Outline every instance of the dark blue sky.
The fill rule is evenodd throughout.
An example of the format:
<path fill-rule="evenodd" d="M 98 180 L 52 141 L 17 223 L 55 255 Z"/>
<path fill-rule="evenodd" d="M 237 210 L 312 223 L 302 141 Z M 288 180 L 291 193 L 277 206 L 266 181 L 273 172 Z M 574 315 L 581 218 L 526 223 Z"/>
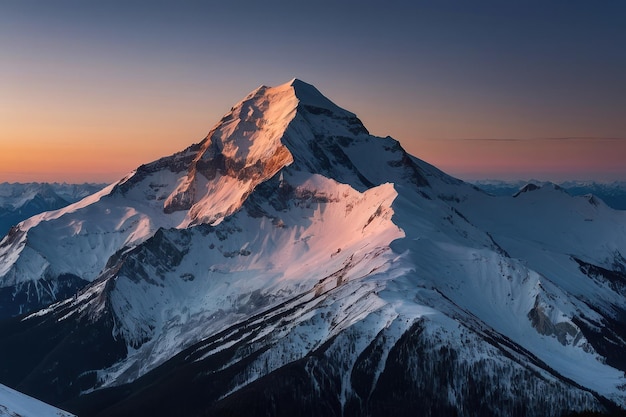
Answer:
<path fill-rule="evenodd" d="M 86 1 L 0 1 L 0 92 L 0 146 L 10 149 L 15 140 L 36 142 L 37 149 L 72 145 L 97 155 L 105 149 L 123 165 L 99 168 L 98 176 L 112 180 L 139 164 L 180 149 L 202 137 L 230 106 L 260 84 L 276 85 L 297 77 L 313 84 L 336 103 L 358 114 L 373 134 L 395 136 L 410 152 L 462 177 L 506 176 L 626 178 L 626 172 L 613 165 L 603 174 L 598 158 L 611 165 L 602 152 L 626 157 L 626 99 L 626 2 L 617 1 L 432 1 L 424 2 L 318 1 L 314 2 Z M 581 160 L 554 162 L 562 172 L 550 172 L 548 161 L 541 168 L 521 159 L 528 145 L 557 159 L 572 149 L 553 149 L 539 139 L 552 138 L 586 138 L 587 145 L 580 147 L 579 158 L 586 158 L 589 167 L 583 169 Z M 532 139 L 513 148 L 488 146 L 468 139 Z M 506 164 L 519 166 L 516 171 L 506 172 Z M 488 163 L 500 155 L 498 168 Z"/>

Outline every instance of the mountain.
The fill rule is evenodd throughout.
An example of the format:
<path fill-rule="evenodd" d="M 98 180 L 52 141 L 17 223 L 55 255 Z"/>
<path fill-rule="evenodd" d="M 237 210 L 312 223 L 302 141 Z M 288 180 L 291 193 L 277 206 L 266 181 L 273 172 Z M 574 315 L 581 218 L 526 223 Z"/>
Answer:
<path fill-rule="evenodd" d="M 593 197 L 573 197 L 556 187 L 530 187 L 516 197 L 493 197 L 408 154 L 395 139 L 371 136 L 356 115 L 337 106 L 310 85 L 296 79 L 277 87 L 260 87 L 234 106 L 200 143 L 144 166 L 98 193 L 65 208 L 26 219 L 0 243 L 1 284 L 15 295 L 13 311 L 32 309 L 28 314 L 0 321 L 0 355 L 12 359 L 0 365 L 0 382 L 83 416 L 360 415 L 558 416 L 575 412 L 619 413 L 626 404 L 626 362 L 622 357 L 626 342 L 626 216 Z M 75 295 L 44 307 L 68 279 L 83 285 Z M 28 287 L 41 290 L 29 293 L 28 304 L 19 299 Z"/>
<path fill-rule="evenodd" d="M 592 194 L 601 199 L 612 208 L 620 210 L 626 210 L 626 182 L 622 182 L 616 181 L 608 183 L 601 183 L 590 181 L 569 181 L 556 184 L 574 196 L 580 196 Z M 480 180 L 472 183 L 489 193 L 498 196 L 510 196 L 515 194 L 522 188 L 528 184 L 543 185 L 549 185 L 549 183 L 534 180 L 528 181 L 510 181 L 488 180 Z"/>
<path fill-rule="evenodd" d="M 0 183 L 0 236 L 4 236 L 9 231 L 11 227 L 32 216 L 46 211 L 55 210 L 77 201 L 99 190 L 105 186 L 100 184 L 32 183 L 6 183 Z"/>
<path fill-rule="evenodd" d="M 20 229 L 14 226 L 24 220 L 41 213 L 62 208 L 102 189 L 104 185 L 99 184 L 33 183 L 0 183 L 0 236 L 12 235 Z M 14 285 L 0 284 L 0 317 L 17 314 L 26 311 L 71 295 L 86 283 L 79 279 L 49 279 L 36 280 L 37 285 L 30 285 L 30 281 L 25 287 L 20 284 Z"/>
<path fill-rule="evenodd" d="M 15 417 L 72 417 L 73 415 L 48 405 L 42 402 L 11 389 L 0 384 L 0 416 Z"/>
<path fill-rule="evenodd" d="M 608 183 L 602 183 L 578 181 L 569 181 L 561 184 L 571 195 L 581 195 L 592 194 L 602 199 L 608 206 L 621 210 L 626 210 L 626 182 L 615 181 Z"/>

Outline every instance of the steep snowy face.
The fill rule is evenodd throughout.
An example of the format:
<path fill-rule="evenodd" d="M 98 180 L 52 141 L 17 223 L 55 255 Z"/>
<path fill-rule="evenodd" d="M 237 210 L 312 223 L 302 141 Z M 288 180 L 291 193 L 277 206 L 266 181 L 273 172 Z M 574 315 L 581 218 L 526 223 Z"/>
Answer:
<path fill-rule="evenodd" d="M 295 115 L 298 102 L 291 85 L 286 84 L 275 88 L 261 87 L 252 93 L 230 111 L 209 134 L 199 147 L 198 151 L 186 170 L 186 176 L 181 178 L 175 190 L 165 199 L 164 208 L 165 212 L 189 210 L 184 224 L 213 223 L 238 209 L 247 195 L 261 182 L 271 177 L 280 169 L 293 161 L 293 157 L 281 141 L 286 127 Z"/>
<path fill-rule="evenodd" d="M 427 187 L 429 183 L 425 170 L 409 156 L 396 140 L 389 137 L 383 138 L 370 135 L 359 119 L 352 113 L 340 108 L 325 97 L 313 86 L 295 79 L 291 84 L 298 99 L 298 110 L 285 132 L 283 142 L 294 156 L 294 168 L 323 175 L 348 184 L 360 191 L 387 182 L 423 187 Z M 435 176 L 449 177 L 441 172 Z"/>
<path fill-rule="evenodd" d="M 389 248 L 390 242 L 403 236 L 403 232 L 393 224 L 391 204 L 397 194 L 390 183 L 361 192 L 315 174 L 311 176 L 284 176 L 279 185 L 282 189 L 284 206 L 277 210 L 262 195 L 252 194 L 244 210 L 226 219 L 215 227 L 203 225 L 186 230 L 173 230 L 160 232 L 140 247 L 124 256 L 116 267 L 114 283 L 107 296 L 116 319 L 116 331 L 129 345 L 130 357 L 100 375 L 105 385 L 131 381 L 170 357 L 173 350 L 188 346 L 225 328 L 288 300 L 302 296 L 315 297 L 355 279 L 359 280 L 377 271 L 382 274 L 393 255 Z"/>

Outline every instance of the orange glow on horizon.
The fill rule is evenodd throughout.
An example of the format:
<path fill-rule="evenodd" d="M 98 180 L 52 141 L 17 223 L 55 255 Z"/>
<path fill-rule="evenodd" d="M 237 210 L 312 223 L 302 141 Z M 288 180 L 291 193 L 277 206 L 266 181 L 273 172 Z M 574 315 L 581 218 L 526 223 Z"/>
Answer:
<path fill-rule="evenodd" d="M 417 156 L 454 175 L 469 179 L 491 178 L 496 179 L 528 179 L 532 178 L 552 180 L 577 179 L 590 179 L 603 180 L 626 179 L 626 167 L 623 161 L 626 154 L 626 139 L 618 138 L 537 138 L 533 139 L 449 139 L 416 141 Z"/>
<path fill-rule="evenodd" d="M 111 105 L 111 109 L 99 111 L 88 105 L 61 108 L 50 103 L 33 101 L 30 107 L 17 107 L 2 109 L 0 97 L 0 182 L 114 182 L 141 165 L 182 150 L 194 143 L 199 142 L 208 131 L 199 113 L 184 114 L 184 109 L 175 111 L 155 105 L 151 111 L 142 109 L 150 106 L 146 103 L 138 111 Z"/>
<path fill-rule="evenodd" d="M 8 141 L 0 138 L 0 182 L 114 182 L 141 165 L 181 150 L 202 138 L 189 132 L 176 134 L 176 128 L 138 132 L 134 129 L 104 129 L 90 133 L 82 129 L 68 130 L 62 140 L 37 129 L 15 133 L 16 140 Z M 411 153 L 446 172 L 464 179 L 492 178 L 497 179 L 528 179 L 532 178 L 552 180 L 571 179 L 590 179 L 603 180 L 624 179 L 626 175 L 623 158 L 626 153 L 626 140 L 593 138 L 565 138 L 561 139 L 524 139 L 514 140 L 458 139 L 424 140 L 400 143 Z"/>
<path fill-rule="evenodd" d="M 38 136 L 31 138 L 6 141 L 0 139 L 0 182 L 68 182 L 72 183 L 91 182 L 113 182 L 122 177 L 140 165 L 181 150 L 194 141 L 181 141 L 181 146 L 177 146 L 178 142 L 170 139 L 172 132 L 166 132 L 163 136 L 149 135 L 138 135 L 132 140 L 124 140 L 119 137 L 133 138 L 133 135 L 121 132 L 120 136 L 113 136 L 100 132 L 75 139 L 69 136 L 59 139 L 47 136 Z"/>

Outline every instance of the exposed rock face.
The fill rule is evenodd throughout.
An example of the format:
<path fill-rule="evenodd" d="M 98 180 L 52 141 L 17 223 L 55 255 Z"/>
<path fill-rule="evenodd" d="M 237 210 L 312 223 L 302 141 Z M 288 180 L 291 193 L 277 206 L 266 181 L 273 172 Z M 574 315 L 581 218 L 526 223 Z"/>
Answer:
<path fill-rule="evenodd" d="M 524 193 L 532 192 L 541 188 L 540 186 L 533 183 L 528 183 L 530 184 L 527 184 L 516 193 L 512 196 L 514 197 L 517 197 Z"/>
<path fill-rule="evenodd" d="M 577 344 L 583 336 L 582 332 L 572 323 L 567 321 L 554 323 L 552 319 L 547 315 L 543 304 L 539 296 L 537 296 L 533 308 L 529 311 L 528 316 L 534 328 L 541 334 L 556 337 L 559 342 L 564 345 L 571 344 Z"/>

